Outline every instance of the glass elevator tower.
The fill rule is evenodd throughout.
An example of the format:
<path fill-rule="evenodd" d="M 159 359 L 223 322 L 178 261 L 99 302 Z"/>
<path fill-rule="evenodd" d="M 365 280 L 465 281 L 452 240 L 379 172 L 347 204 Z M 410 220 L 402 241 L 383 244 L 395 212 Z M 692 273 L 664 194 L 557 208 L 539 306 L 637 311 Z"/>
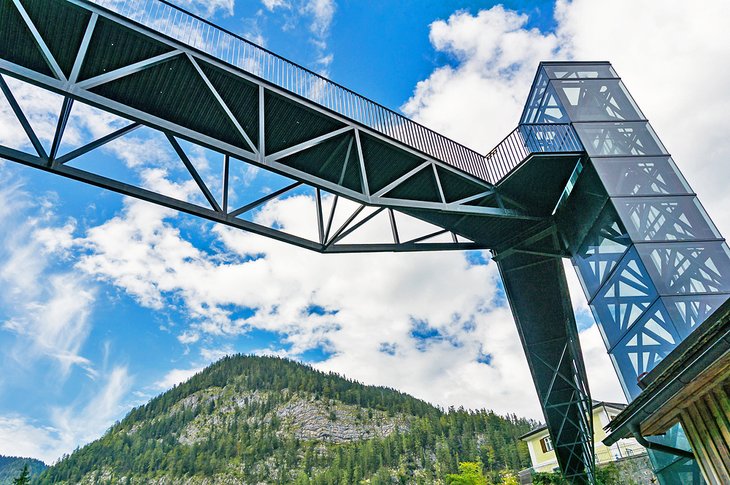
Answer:
<path fill-rule="evenodd" d="M 641 391 L 641 377 L 655 366 L 730 296 L 730 253 L 725 242 L 639 108 L 610 64 L 542 63 L 539 69 L 521 120 L 522 124 L 572 123 L 586 151 L 569 195 L 554 214 L 559 233 L 578 275 L 627 399 L 631 402 Z M 663 453 L 650 452 L 652 462 L 663 484 L 698 483 L 700 474 L 694 461 Z M 677 426 L 663 438 L 663 444 L 689 450 L 682 428 Z"/>

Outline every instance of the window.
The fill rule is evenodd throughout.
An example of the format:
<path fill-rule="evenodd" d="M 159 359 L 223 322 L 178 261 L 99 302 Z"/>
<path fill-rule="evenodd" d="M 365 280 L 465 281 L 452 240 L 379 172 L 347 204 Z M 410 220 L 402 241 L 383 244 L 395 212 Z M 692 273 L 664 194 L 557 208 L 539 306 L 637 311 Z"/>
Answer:
<path fill-rule="evenodd" d="M 543 453 L 553 450 L 553 446 L 550 438 L 549 436 L 547 437 L 540 439 L 540 443 Z"/>

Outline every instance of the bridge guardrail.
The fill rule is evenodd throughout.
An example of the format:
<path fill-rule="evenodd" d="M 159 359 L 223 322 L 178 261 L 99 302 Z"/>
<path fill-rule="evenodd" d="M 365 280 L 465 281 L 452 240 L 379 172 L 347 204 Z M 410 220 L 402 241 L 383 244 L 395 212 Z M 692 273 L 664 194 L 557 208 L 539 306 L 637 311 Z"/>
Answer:
<path fill-rule="evenodd" d="M 305 98 L 439 160 L 482 178 L 484 158 L 481 154 L 429 129 L 330 80 L 319 74 L 291 62 L 204 19 L 183 10 L 163 0 L 86 0 L 98 5 L 243 70 L 279 87 Z"/>
<path fill-rule="evenodd" d="M 581 147 L 570 125 L 521 125 L 511 133 L 494 149 L 485 156 L 471 149 L 354 92 L 310 70 L 300 66 L 198 16 L 181 9 L 165 0 L 81 0 L 97 5 L 216 58 L 350 119 L 434 158 L 491 183 L 496 183 L 530 154 L 536 152 L 558 151 L 562 147 Z"/>
<path fill-rule="evenodd" d="M 575 152 L 583 151 L 583 147 L 572 125 L 568 124 L 521 124 L 509 134 L 493 149 L 485 157 L 485 165 L 489 179 L 496 183 L 505 177 L 527 157 L 536 153 Z"/>

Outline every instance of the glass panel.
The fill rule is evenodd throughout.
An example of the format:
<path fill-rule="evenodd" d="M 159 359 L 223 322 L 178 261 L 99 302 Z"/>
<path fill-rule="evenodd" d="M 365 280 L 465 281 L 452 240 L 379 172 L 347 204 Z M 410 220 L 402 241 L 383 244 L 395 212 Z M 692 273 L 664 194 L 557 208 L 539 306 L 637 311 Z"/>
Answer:
<path fill-rule="evenodd" d="M 546 72 L 551 79 L 567 79 L 590 78 L 617 78 L 618 76 L 609 63 L 595 64 L 579 64 L 571 63 L 562 65 L 551 64 L 547 64 L 543 66 Z"/>
<path fill-rule="evenodd" d="M 647 268 L 658 291 L 663 295 L 703 293 L 725 293 L 730 292 L 730 253 L 725 242 L 688 243 L 663 243 L 641 244 L 636 246 L 643 261 Z"/>
<path fill-rule="evenodd" d="M 520 123 L 534 123 L 537 117 L 537 113 L 542 101 L 548 81 L 547 77 L 543 69 L 540 69 L 537 74 L 537 78 L 531 91 L 522 117 Z"/>
<path fill-rule="evenodd" d="M 660 155 L 667 153 L 647 122 L 621 122 L 619 123 L 576 123 L 574 126 L 585 148 L 591 156 L 616 156 L 639 155 Z"/>
<path fill-rule="evenodd" d="M 695 461 L 681 458 L 674 455 L 658 452 L 651 452 L 650 457 L 655 469 L 661 469 L 673 465 L 667 470 L 673 470 L 667 475 L 663 475 L 665 479 L 671 477 L 676 478 L 680 476 L 689 477 L 684 474 L 691 471 L 687 465 L 691 465 Z M 677 424 L 667 430 L 666 435 L 658 436 L 652 436 L 648 438 L 651 441 L 673 447 L 690 451 L 691 447 L 680 424 Z M 684 485 L 686 484 L 699 483 L 701 482 L 684 479 L 680 481 L 670 481 L 667 483 Z M 699 470 L 695 471 L 699 474 Z M 696 470 L 696 465 L 693 466 Z"/>
<path fill-rule="evenodd" d="M 645 314 L 642 318 L 633 325 L 611 352 L 614 359 L 619 368 L 621 379 L 625 388 L 633 400 L 641 391 L 637 382 L 638 377 L 650 371 L 681 342 L 681 338 L 673 325 L 670 317 L 662 302 L 658 300 Z"/>
<path fill-rule="evenodd" d="M 552 86 L 548 85 L 545 95 L 536 120 L 537 123 L 566 123 L 570 122 L 569 118 L 567 117 L 563 107 Z"/>
<path fill-rule="evenodd" d="M 552 86 L 548 85 L 540 104 L 530 113 L 532 121 L 530 123 L 546 124 L 555 123 L 569 123 L 570 121 L 565 112 L 560 101 L 555 92 L 555 90 Z"/>
<path fill-rule="evenodd" d="M 682 338 L 686 338 L 693 330 L 703 322 L 730 297 L 727 293 L 719 295 L 696 295 L 682 296 L 662 297 L 664 304 L 673 320 L 675 327 Z"/>
<path fill-rule="evenodd" d="M 693 196 L 683 196 L 681 197 L 645 197 L 615 198 L 611 200 L 634 241 L 704 240 L 722 238 L 719 233 L 702 209 L 697 198 Z"/>
<path fill-rule="evenodd" d="M 654 451 L 649 452 L 653 455 L 664 455 L 666 460 L 672 463 L 666 467 L 655 473 L 659 479 L 659 484 L 672 485 L 705 485 L 706 483 L 701 474 L 697 461 L 692 459 L 677 457 L 673 455 Z"/>
<path fill-rule="evenodd" d="M 594 225 L 585 238 L 572 260 L 584 289 L 589 299 L 593 296 L 616 266 L 631 243 L 628 236 L 615 211 L 611 204 L 607 204 Z"/>
<path fill-rule="evenodd" d="M 644 120 L 643 115 L 622 84 L 620 80 L 569 80 L 565 81 L 555 81 L 551 83 L 560 98 L 565 109 L 570 117 L 571 121 L 607 121 Z"/>
<path fill-rule="evenodd" d="M 643 158 L 597 158 L 592 161 L 604 184 L 609 194 L 613 196 L 673 194 L 684 194 L 692 192 L 689 186 L 670 157 Z"/>
<path fill-rule="evenodd" d="M 638 255 L 635 248 L 631 248 L 625 255 L 607 281 L 590 303 L 596 320 L 603 334 L 606 344 L 609 348 L 615 344 L 632 324 L 638 320 L 642 315 L 655 301 L 658 295 L 648 273 Z"/>

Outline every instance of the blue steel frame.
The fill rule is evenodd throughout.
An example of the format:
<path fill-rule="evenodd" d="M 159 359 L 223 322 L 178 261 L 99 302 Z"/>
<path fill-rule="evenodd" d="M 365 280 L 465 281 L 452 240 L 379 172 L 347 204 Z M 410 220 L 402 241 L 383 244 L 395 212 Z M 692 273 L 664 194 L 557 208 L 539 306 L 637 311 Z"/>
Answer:
<path fill-rule="evenodd" d="M 521 123 L 571 123 L 589 155 L 570 196 L 555 214 L 561 236 L 577 272 L 627 399 L 631 402 L 641 391 L 641 377 L 648 372 L 730 296 L 730 251 L 661 142 L 609 63 L 545 63 L 540 65 Z M 652 461 L 662 484 L 691 483 L 700 478 L 693 460 L 651 451 Z M 671 447 L 690 449 L 678 425 L 661 441 Z"/>

